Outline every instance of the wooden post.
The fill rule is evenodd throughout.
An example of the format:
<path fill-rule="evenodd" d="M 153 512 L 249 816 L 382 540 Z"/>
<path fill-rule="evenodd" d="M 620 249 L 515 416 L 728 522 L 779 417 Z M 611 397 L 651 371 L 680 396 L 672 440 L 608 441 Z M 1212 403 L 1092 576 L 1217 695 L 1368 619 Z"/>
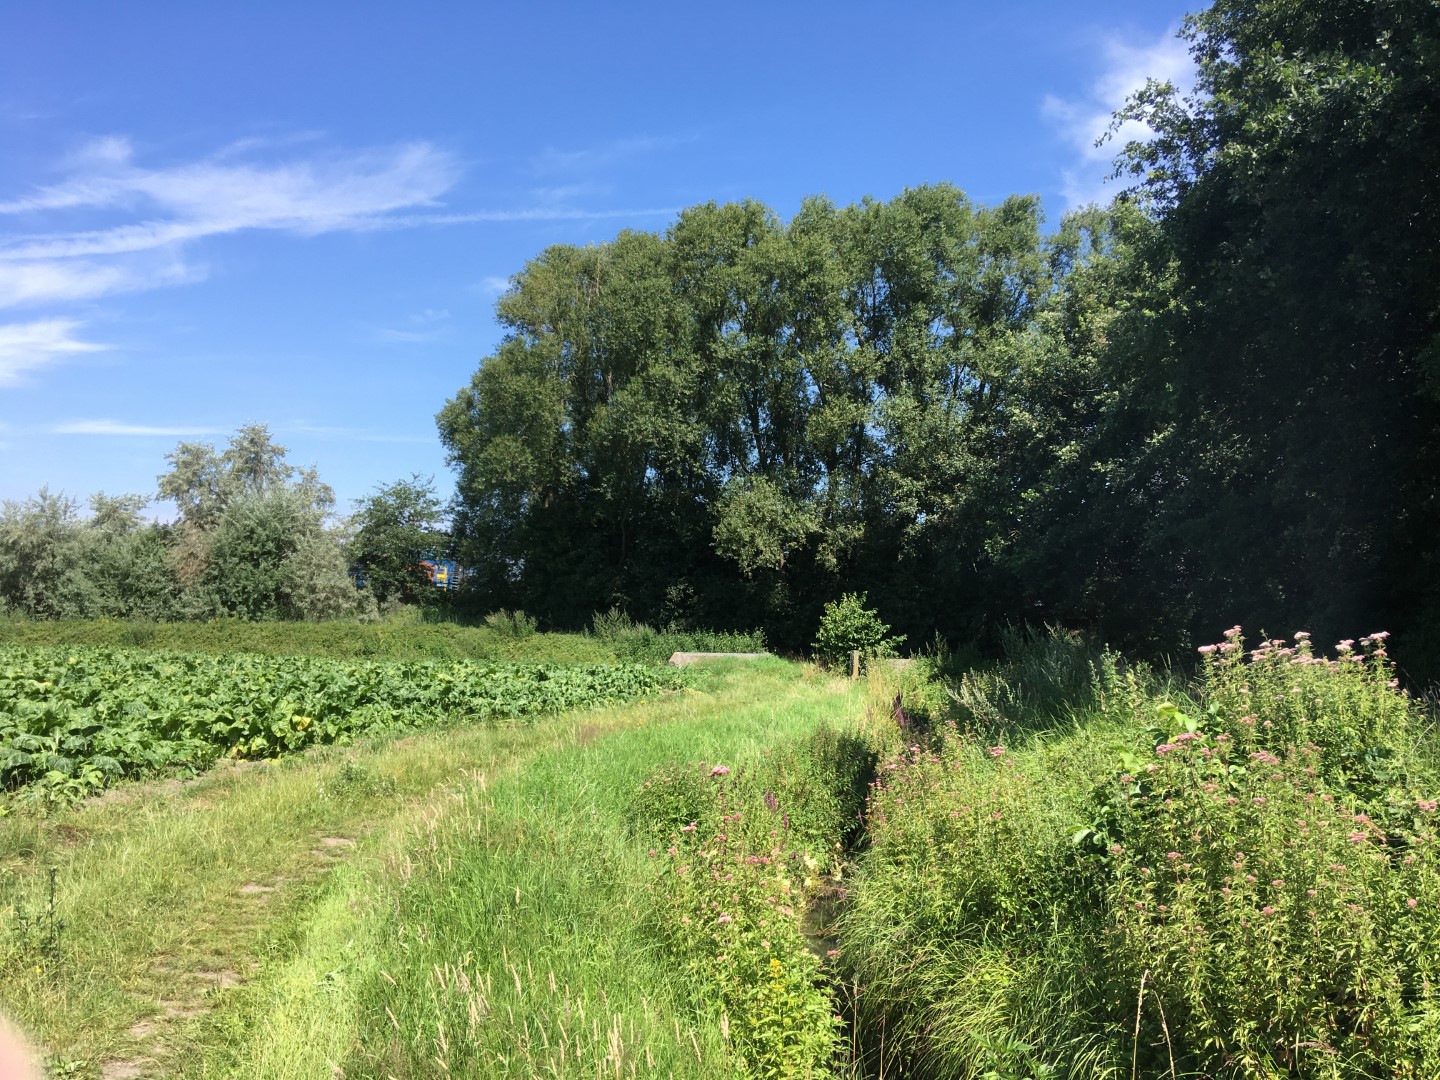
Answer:
<path fill-rule="evenodd" d="M 860 661 L 861 655 L 860 650 L 851 650 L 851 680 L 857 680 L 860 676 Z"/>

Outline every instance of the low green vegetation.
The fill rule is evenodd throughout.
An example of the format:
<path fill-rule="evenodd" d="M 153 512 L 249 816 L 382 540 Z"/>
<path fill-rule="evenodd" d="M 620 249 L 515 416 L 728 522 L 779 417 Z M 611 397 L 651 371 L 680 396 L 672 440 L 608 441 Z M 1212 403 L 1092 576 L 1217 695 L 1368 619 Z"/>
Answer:
<path fill-rule="evenodd" d="M 617 615 L 599 615 L 590 633 L 543 633 L 521 612 L 500 611 L 474 626 L 454 621 L 424 621 L 413 614 L 372 622 L 337 620 L 313 623 L 227 619 L 185 622 L 107 619 L 36 620 L 19 618 L 0 619 L 0 644 L 116 647 L 216 653 L 243 652 L 282 656 L 317 656 L 344 659 L 543 661 L 555 663 L 610 663 L 622 661 L 662 665 L 676 651 L 736 652 L 765 651 L 764 636 L 757 632 L 659 631 Z"/>
<path fill-rule="evenodd" d="M 343 947 L 353 933 L 342 890 L 340 916 L 332 909 L 349 873 L 366 874 L 382 859 L 402 859 L 413 822 L 452 804 L 450 792 L 467 778 L 498 774 L 539 746 L 569 743 L 583 724 L 607 724 L 604 713 L 535 725 L 493 727 L 464 725 L 394 737 L 361 738 L 348 747 L 322 747 L 281 759 L 221 763 L 197 779 L 122 785 L 93 800 L 42 815 L 20 812 L 0 819 L 0 1008 L 44 1049 L 56 1077 L 175 1076 L 189 1057 L 224 1040 L 223 1026 L 208 1027 L 209 1018 L 226 1015 L 241 987 L 284 962 L 316 926 L 334 926 Z M 323 994 L 323 977 L 338 961 L 318 972 L 310 987 Z M 49 888 L 54 872 L 56 902 L 50 919 Z M 290 1072 L 298 1080 L 323 1073 Z"/>
<path fill-rule="evenodd" d="M 46 1043 L 56 1075 L 95 1077 L 103 1067 L 172 1077 L 676 1076 L 1042 1080 L 1168 1076 L 1424 1079 L 1440 1068 L 1440 1007 L 1428 980 L 1440 958 L 1440 761 L 1422 705 L 1395 686 L 1383 634 L 1320 656 L 1305 636 L 1246 648 L 1237 627 L 1204 652 L 1194 678 L 1136 665 L 1076 634 L 1010 632 L 1002 662 L 965 669 L 942 650 L 900 668 L 877 662 L 859 684 L 777 660 L 702 666 L 679 691 L 605 709 L 562 712 L 545 724 L 357 727 L 350 742 L 263 761 L 226 763 L 190 783 L 126 785 L 80 805 L 18 805 L 1 823 L 0 1005 Z M 403 671 L 418 702 L 448 665 L 93 651 L 121 692 L 115 660 L 152 674 L 189 660 L 196 670 L 289 679 L 311 670 Z"/>
<path fill-rule="evenodd" d="M 850 737 L 863 701 L 850 684 L 771 661 L 703 670 L 696 688 L 642 703 L 563 716 L 546 724 L 496 728 L 466 726 L 329 747 L 270 761 L 223 765 L 192 784 L 126 786 L 71 809 L 0 819 L 0 872 L 8 875 L 0 1005 L 43 1041 L 57 1070 L 90 1078 L 105 1069 L 168 1076 L 312 1077 L 339 1066 L 348 1077 L 544 1075 L 770 1075 L 766 1060 L 830 1060 L 838 1028 L 802 916 L 863 797 L 866 752 Z M 722 972 L 707 963 L 680 921 L 695 904 L 669 889 L 673 866 L 651 850 L 673 833 L 704 856 L 698 828 L 681 833 L 647 781 L 695 772 L 696 813 L 713 822 L 712 803 L 755 815 L 719 862 L 747 869 L 746 901 L 729 912 L 747 945 Z M 771 1022 L 789 1028 L 789 997 L 750 997 L 749 984 L 772 958 L 785 966 L 784 993 L 808 1004 L 805 1032 L 765 1034 Z M 58 946 L 48 950 L 16 929 L 14 911 L 43 912 L 50 866 L 58 868 Z M 773 934 L 758 921 L 783 886 L 791 911 L 774 910 Z M 842 798 L 820 794 L 841 774 L 852 784 Z M 770 849 L 783 849 L 770 867 L 746 859 Z"/>
<path fill-rule="evenodd" d="M 676 677 L 644 665 L 491 664 L 476 662 L 339 661 L 320 658 L 9 646 L 0 648 L 0 787 L 10 790 L 30 786 L 36 798 L 75 800 L 121 778 L 203 768 L 220 756 L 263 759 L 314 745 L 346 742 L 363 733 L 429 726 L 442 723 L 510 720 L 637 698 L 676 685 Z"/>

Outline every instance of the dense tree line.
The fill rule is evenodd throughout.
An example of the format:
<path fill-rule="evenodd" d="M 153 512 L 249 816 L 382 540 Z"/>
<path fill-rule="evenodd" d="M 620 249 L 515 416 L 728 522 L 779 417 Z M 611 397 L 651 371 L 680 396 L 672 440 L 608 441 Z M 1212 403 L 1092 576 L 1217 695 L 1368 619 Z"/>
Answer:
<path fill-rule="evenodd" d="M 1095 626 L 1113 640 L 1158 650 L 1184 647 L 1237 620 L 1275 632 L 1343 633 L 1385 622 L 1417 656 L 1439 644 L 1437 565 L 1440 357 L 1440 6 L 1428 0 L 1220 0 L 1184 26 L 1199 72 L 1192 96 L 1152 83 L 1121 114 L 1146 120 L 1156 138 L 1122 148 L 1118 168 L 1135 186 L 1114 204 L 1069 215 L 1049 234 L 1032 197 L 979 207 L 945 184 L 844 207 L 810 198 L 788 222 L 756 202 L 691 207 L 662 235 L 626 232 L 602 246 L 549 248 L 518 273 L 496 309 L 508 336 L 438 417 L 458 478 L 455 524 L 481 605 L 521 607 L 563 626 L 615 605 L 656 622 L 763 625 L 778 643 L 805 643 L 823 602 L 860 588 L 913 643 L 935 633 L 967 638 L 1010 619 Z"/>
<path fill-rule="evenodd" d="M 176 507 L 176 519 L 165 523 L 142 516 L 150 497 L 95 495 L 87 517 L 73 498 L 46 490 L 25 501 L 0 503 L 0 612 L 43 618 L 111 618 L 169 620 L 224 616 L 249 620 L 334 618 L 378 613 L 384 607 L 434 598 L 418 562 L 447 542 L 440 528 L 440 505 L 430 484 L 420 478 L 383 485 L 360 502 L 349 519 L 334 521 L 334 494 L 312 469 L 296 469 L 263 425 L 241 427 L 222 452 L 206 442 L 183 442 L 167 458 L 170 468 L 158 478 L 156 494 Z"/>

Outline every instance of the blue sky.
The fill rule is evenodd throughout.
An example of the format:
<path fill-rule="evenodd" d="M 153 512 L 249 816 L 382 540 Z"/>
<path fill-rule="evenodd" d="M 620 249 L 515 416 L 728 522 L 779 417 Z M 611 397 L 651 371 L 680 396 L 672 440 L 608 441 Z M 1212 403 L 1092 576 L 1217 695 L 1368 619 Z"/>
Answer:
<path fill-rule="evenodd" d="M 0 0 L 0 498 L 22 498 L 45 484 L 71 493 L 149 491 L 180 438 L 219 441 L 243 422 L 267 422 L 298 464 L 315 464 L 346 505 L 381 482 L 426 472 L 448 493 L 451 483 L 432 418 L 499 340 L 492 305 L 506 279 L 547 244 L 600 242 L 623 228 L 663 230 L 679 207 L 755 196 L 788 218 L 808 193 L 844 202 L 947 179 L 985 203 L 1015 192 L 1040 193 L 1052 224 L 1067 207 L 1100 196 L 1109 153 L 1089 146 L 1112 110 L 1147 74 L 1184 80 L 1189 64 L 1173 33 L 1189 6 L 1161 0 L 1111 2 L 647 4 L 65 3 Z"/>

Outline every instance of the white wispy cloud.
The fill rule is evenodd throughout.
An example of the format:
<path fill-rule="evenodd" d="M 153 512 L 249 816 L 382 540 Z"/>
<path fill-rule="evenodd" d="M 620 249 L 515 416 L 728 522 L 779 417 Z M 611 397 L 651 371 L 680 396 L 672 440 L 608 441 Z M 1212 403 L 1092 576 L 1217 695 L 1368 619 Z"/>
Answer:
<path fill-rule="evenodd" d="M 61 163 L 62 180 L 0 198 L 0 308 L 74 302 L 119 293 L 199 281 L 206 276 L 206 265 L 194 255 L 197 244 L 208 238 L 254 230 L 284 231 L 303 236 L 342 231 L 354 232 L 468 224 L 607 220 L 674 215 L 674 207 L 591 210 L 573 205 L 573 199 L 594 190 L 585 183 L 536 188 L 536 206 L 451 212 L 440 201 L 460 179 L 460 165 L 454 155 L 425 141 L 355 152 L 322 151 L 316 134 L 239 139 L 202 160 L 152 167 L 144 164 L 129 139 L 114 135 L 88 141 Z M 580 152 L 547 151 L 540 158 L 565 169 L 613 161 L 674 141 L 639 137 Z M 66 222 L 65 229 L 43 228 L 57 219 Z M 85 227 L 71 227 L 78 215 Z"/>
<path fill-rule="evenodd" d="M 177 252 L 148 253 L 141 257 L 101 261 L 90 259 L 7 262 L 0 256 L 0 308 L 71 302 L 168 285 L 184 284 L 202 279 L 206 275 L 203 265 L 188 262 Z"/>
<path fill-rule="evenodd" d="M 547 148 L 531 158 L 530 165 L 533 172 L 544 174 L 586 172 L 685 143 L 694 141 L 693 137 L 670 136 L 666 137 L 646 136 L 621 137 L 595 146 L 567 150 L 551 147 Z"/>
<path fill-rule="evenodd" d="M 111 218 L 98 228 L 0 233 L 0 307 L 69 301 L 196 280 L 205 273 L 183 254 L 198 240 L 249 230 L 283 230 L 306 236 L 372 228 L 397 211 L 433 206 L 459 179 L 460 167 L 453 155 L 424 141 L 369 151 L 312 155 L 279 163 L 245 158 L 270 143 L 234 143 L 208 159 L 162 167 L 143 167 L 127 139 L 111 136 L 90 141 L 64 163 L 66 179 L 0 200 L 0 218 L 26 225 L 58 215 L 88 212 Z"/>
<path fill-rule="evenodd" d="M 281 434 L 288 433 L 303 434 L 341 441 L 418 444 L 431 444 L 437 442 L 437 435 L 411 435 L 390 433 L 356 428 L 303 424 L 291 424 L 280 429 Z"/>
<path fill-rule="evenodd" d="M 500 295 L 509 289 L 511 280 L 508 276 L 496 275 L 487 275 L 476 284 L 475 289 L 483 294 Z"/>
<path fill-rule="evenodd" d="M 47 429 L 49 434 L 64 435 L 137 437 L 190 437 L 216 434 L 221 430 L 213 427 L 182 425 L 149 425 L 128 423 L 111 419 L 81 419 L 56 424 Z"/>
<path fill-rule="evenodd" d="M 54 364 L 71 355 L 106 350 L 107 345 L 78 339 L 74 335 L 80 324 L 74 320 L 56 318 L 17 324 L 0 324 L 0 386 L 20 383 L 26 374 Z"/>
<path fill-rule="evenodd" d="M 1100 43 L 1104 67 L 1082 96 L 1068 98 L 1047 94 L 1042 103 L 1042 113 L 1055 127 L 1060 136 L 1075 151 L 1075 160 L 1062 172 L 1062 191 L 1070 207 L 1109 200 L 1116 187 L 1105 182 L 1118 148 L 1133 140 L 1145 139 L 1151 132 L 1141 123 L 1130 120 L 1117 131 L 1114 139 L 1102 145 L 1096 145 L 1109 128 L 1115 111 L 1122 107 L 1129 95 L 1143 87 L 1149 78 L 1172 82 L 1184 93 L 1194 85 L 1194 67 L 1185 42 L 1171 29 L 1155 41 L 1137 42 L 1113 36 Z"/>
<path fill-rule="evenodd" d="M 449 336 L 451 331 L 449 310 L 441 308 L 428 308 L 408 316 L 408 328 L 375 327 L 370 330 L 374 339 L 383 343 L 396 344 L 415 344 L 439 341 Z"/>
<path fill-rule="evenodd" d="M 361 227 L 369 230 L 424 226 L 487 223 L 576 221 L 604 220 L 675 215 L 680 211 L 678 207 L 662 207 L 596 210 L 568 207 L 533 207 L 514 209 L 408 215 L 392 215 L 372 221 Z"/>

